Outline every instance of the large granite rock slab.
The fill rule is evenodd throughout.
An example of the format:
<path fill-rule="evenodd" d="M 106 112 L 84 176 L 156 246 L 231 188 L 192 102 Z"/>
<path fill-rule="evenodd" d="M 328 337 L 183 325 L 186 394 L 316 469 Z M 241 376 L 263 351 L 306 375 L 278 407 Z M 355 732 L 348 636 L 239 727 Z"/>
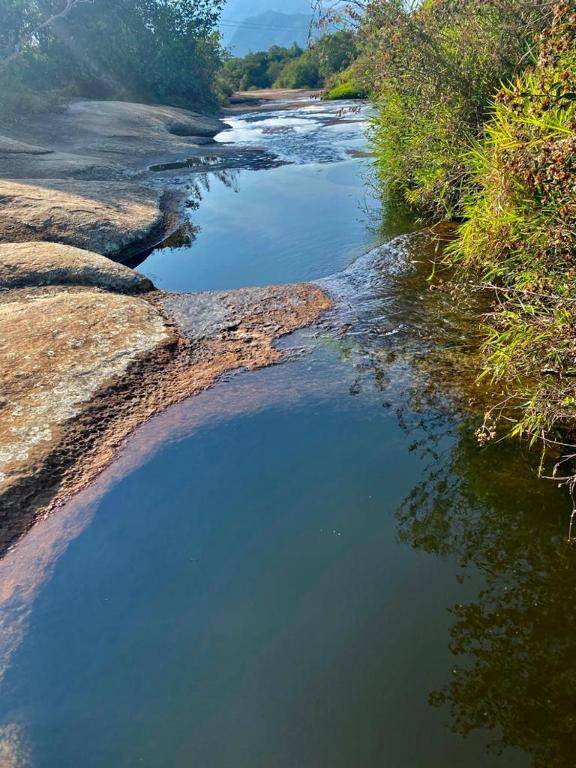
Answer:
<path fill-rule="evenodd" d="M 82 414 L 93 402 L 96 395 L 104 389 L 117 385 L 132 366 L 169 341 L 171 335 L 162 314 L 146 299 L 79 287 L 52 287 L 8 291 L 0 296 L 0 529 L 2 537 L 9 539 L 13 532 L 12 522 L 26 517 L 27 508 L 33 511 L 31 500 L 44 490 L 49 497 L 67 465 L 73 461 L 78 453 L 88 449 L 89 432 L 77 428 Z"/>
<path fill-rule="evenodd" d="M 31 116 L 18 136 L 0 137 L 0 176 L 12 178 L 58 178 L 110 179 L 146 171 L 149 165 L 166 160 L 177 160 L 204 153 L 206 143 L 217 151 L 226 150 L 222 145 L 213 143 L 213 137 L 227 126 L 221 120 L 178 108 L 114 101 L 75 100 L 67 108 L 46 116 Z"/>
<path fill-rule="evenodd" d="M 70 246 L 55 243 L 41 242 L 0 244 L 0 289 L 5 289 L 52 285 L 77 285 L 94 286 L 125 293 L 142 293 L 153 289 L 152 283 L 144 276 L 99 254 Z"/>
<path fill-rule="evenodd" d="M 178 206 L 173 196 L 159 189 L 130 182 L 117 182 L 57 180 L 32 180 L 20 181 L 0 179 L 0 242 L 27 242 L 40 240 L 64 243 L 105 255 L 114 256 L 125 252 L 129 256 L 160 239 L 167 225 L 168 209 Z"/>

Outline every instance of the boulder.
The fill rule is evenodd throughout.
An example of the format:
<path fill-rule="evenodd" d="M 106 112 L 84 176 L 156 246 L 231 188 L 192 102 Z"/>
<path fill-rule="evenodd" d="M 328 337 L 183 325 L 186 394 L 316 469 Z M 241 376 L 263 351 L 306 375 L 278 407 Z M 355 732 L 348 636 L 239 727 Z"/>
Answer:
<path fill-rule="evenodd" d="M 139 141 L 146 138 L 158 139 L 162 134 L 183 137 L 212 137 L 225 127 L 222 121 L 217 118 L 207 116 L 181 108 L 159 105 L 150 105 L 121 101 L 79 100 L 71 103 L 67 111 L 63 113 L 62 119 L 75 131 L 83 132 L 94 140 L 107 141 L 116 138 L 126 138 L 133 137 Z"/>
<path fill-rule="evenodd" d="M 94 286 L 124 293 L 142 293 L 153 289 L 153 285 L 147 278 L 131 269 L 98 254 L 70 246 L 46 242 L 17 243 L 0 244 L 0 289 L 5 289 L 52 285 L 77 285 Z"/>
<path fill-rule="evenodd" d="M 5 155 L 39 155 L 50 154 L 51 150 L 33 145 L 3 136 L 0 135 L 0 156 Z"/>
<path fill-rule="evenodd" d="M 71 441 L 69 432 L 100 391 L 119 383 L 132 364 L 152 353 L 170 339 L 170 332 L 160 312 L 146 299 L 79 287 L 51 287 L 8 291 L 0 296 L 0 528 L 3 537 L 10 537 L 15 518 L 26 517 L 30 494 L 44 488 L 48 491 L 82 446 L 77 436 Z"/>
<path fill-rule="evenodd" d="M 46 116 L 31 116 L 17 136 L 0 137 L 0 176 L 11 178 L 58 178 L 106 179 L 115 178 L 122 172 L 134 173 L 145 171 L 149 165 L 167 160 L 177 160 L 205 153 L 205 144 L 213 144 L 215 150 L 223 149 L 220 144 L 214 144 L 213 137 L 227 127 L 221 120 L 179 108 L 114 101 L 75 100 L 67 108 Z"/>
<path fill-rule="evenodd" d="M 129 256 L 156 243 L 164 234 L 173 197 L 159 189 L 130 182 L 53 180 L 0 180 L 0 242 L 27 242 L 40 240 L 63 243 L 110 256 L 126 252 Z"/>

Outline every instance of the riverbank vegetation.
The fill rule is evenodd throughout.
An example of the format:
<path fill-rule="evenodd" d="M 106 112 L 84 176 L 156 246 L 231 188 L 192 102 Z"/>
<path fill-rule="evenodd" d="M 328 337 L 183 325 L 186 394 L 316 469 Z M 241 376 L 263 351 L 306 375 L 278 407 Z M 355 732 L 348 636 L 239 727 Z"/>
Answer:
<path fill-rule="evenodd" d="M 351 98 L 358 95 L 358 86 L 354 89 L 351 83 L 339 82 L 338 77 L 347 70 L 359 54 L 355 32 L 348 30 L 340 30 L 324 35 L 305 50 L 296 44 L 287 49 L 275 45 L 267 51 L 250 53 L 241 58 L 230 58 L 224 63 L 219 78 L 223 90 L 229 94 L 235 91 L 263 88 L 306 88 L 311 89 L 336 86 L 342 88 L 346 84 L 346 92 L 350 95 L 338 96 L 337 92 L 333 92 L 333 98 Z"/>
<path fill-rule="evenodd" d="M 510 433 L 549 443 L 570 441 L 576 429 L 576 33 L 576 0 L 461 0 L 429 0 L 408 9 L 403 2 L 380 0 L 369 5 L 360 25 L 365 70 L 377 109 L 373 127 L 377 175 L 386 199 L 405 203 L 426 223 L 450 220 L 457 225 L 456 239 L 445 252 L 445 262 L 461 271 L 471 290 L 482 289 L 493 295 L 493 310 L 483 319 L 485 344 L 479 376 L 495 383 L 493 402 L 477 435 L 482 443 L 498 434 L 500 425 Z"/>
<path fill-rule="evenodd" d="M 221 50 L 216 25 L 224 0 L 180 0 L 161 2 L 154 0 L 95 0 L 91 2 L 76 0 L 1 0 L 0 10 L 0 121 L 12 122 L 25 118 L 29 111 L 54 107 L 58 100 L 76 96 L 160 103 L 210 111 L 217 109 L 218 97 L 216 75 L 221 59 Z"/>

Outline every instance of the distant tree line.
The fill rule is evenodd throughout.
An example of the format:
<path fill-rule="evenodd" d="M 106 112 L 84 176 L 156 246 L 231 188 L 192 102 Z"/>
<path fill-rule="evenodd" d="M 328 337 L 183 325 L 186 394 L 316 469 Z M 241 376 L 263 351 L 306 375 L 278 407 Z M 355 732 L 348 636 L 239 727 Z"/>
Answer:
<path fill-rule="evenodd" d="M 350 66 L 359 53 L 355 34 L 349 30 L 340 30 L 323 36 L 309 48 L 305 50 L 296 44 L 288 48 L 274 46 L 266 51 L 250 53 L 241 58 L 229 58 L 223 65 L 219 78 L 223 90 L 230 94 L 234 91 L 273 87 L 280 88 L 318 88 L 331 84 L 335 77 Z"/>
<path fill-rule="evenodd" d="M 0 119 L 12 119 L 63 96 L 74 95 L 101 98 L 120 98 L 207 109 L 216 107 L 218 99 L 215 83 L 222 52 L 216 27 L 223 0 L 0 0 Z"/>

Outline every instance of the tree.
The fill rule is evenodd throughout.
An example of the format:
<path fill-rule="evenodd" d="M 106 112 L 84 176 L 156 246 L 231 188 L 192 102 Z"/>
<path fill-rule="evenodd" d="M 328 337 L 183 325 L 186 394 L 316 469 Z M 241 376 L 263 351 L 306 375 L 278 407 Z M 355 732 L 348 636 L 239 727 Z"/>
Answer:
<path fill-rule="evenodd" d="M 78 6 L 84 2 L 91 2 L 95 0 L 63 0 L 57 5 L 50 3 L 47 8 L 43 2 L 25 2 L 25 0 L 5 0 L 5 6 L 0 17 L 0 66 L 6 66 L 17 58 L 25 48 L 38 42 L 41 35 L 58 21 L 64 19 Z"/>
<path fill-rule="evenodd" d="M 282 70 L 280 75 L 274 84 L 276 87 L 295 88 L 315 88 L 323 85 L 317 58 L 312 51 L 306 51 L 299 57 L 288 62 Z"/>
<path fill-rule="evenodd" d="M 217 108 L 215 80 L 222 56 L 216 24 L 224 0 L 65 0 L 0 0 L 0 55 L 5 63 L 0 69 L 3 90 L 7 95 L 0 107 L 0 112 L 17 111 L 19 102 L 24 112 L 31 107 L 30 97 L 37 106 L 43 101 L 49 106 L 57 92 L 92 97 L 113 97 L 205 109 Z"/>

